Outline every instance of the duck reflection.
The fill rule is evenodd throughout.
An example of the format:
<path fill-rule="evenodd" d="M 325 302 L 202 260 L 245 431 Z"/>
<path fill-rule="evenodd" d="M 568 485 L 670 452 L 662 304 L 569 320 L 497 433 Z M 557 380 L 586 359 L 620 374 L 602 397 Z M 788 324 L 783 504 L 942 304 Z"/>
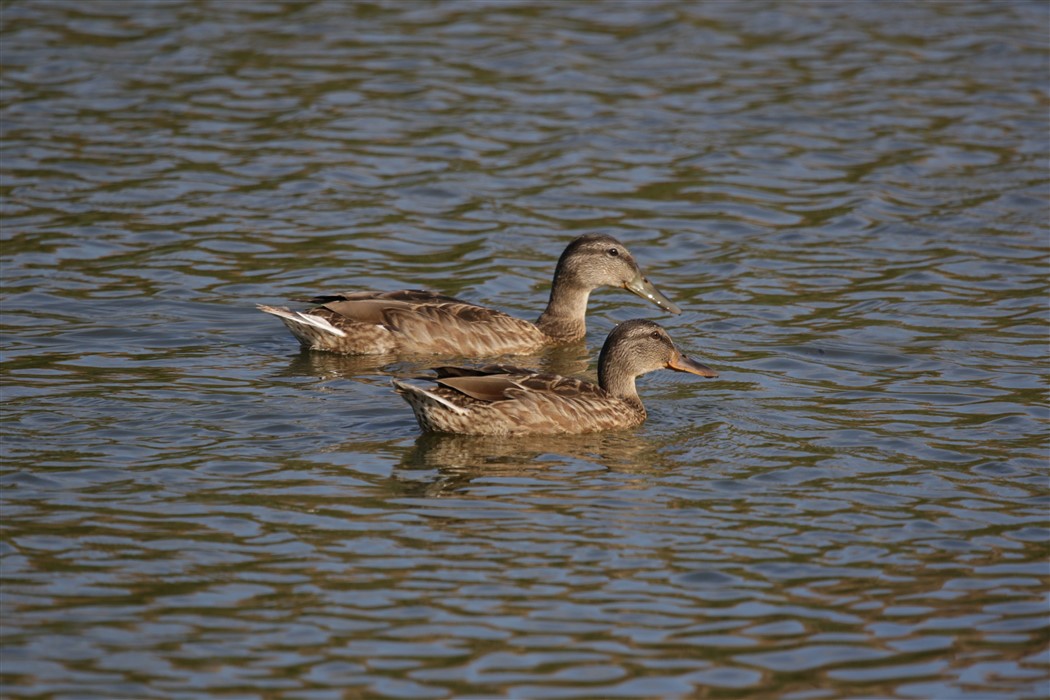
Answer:
<path fill-rule="evenodd" d="M 536 478 L 548 470 L 565 466 L 567 462 L 586 463 L 601 469 L 640 473 L 666 469 L 668 465 L 658 446 L 636 431 L 621 431 L 571 436 L 526 436 L 513 438 L 426 433 L 417 438 L 414 445 L 404 456 L 393 476 L 416 495 L 436 497 L 457 494 L 477 478 Z"/>
<path fill-rule="evenodd" d="M 402 377 L 425 373 L 431 367 L 449 365 L 480 365 L 489 363 L 506 364 L 536 370 L 541 372 L 574 376 L 587 376 L 590 363 L 590 354 L 584 341 L 553 347 L 535 355 L 508 355 L 482 359 L 443 355 L 346 355 L 304 350 L 293 356 L 287 367 L 278 372 L 277 376 L 301 376 L 325 379 L 349 379 L 363 375 L 382 375 Z M 399 403 L 399 399 L 391 392 L 392 401 Z"/>
<path fill-rule="evenodd" d="M 357 376 L 371 374 L 400 374 L 404 364 L 403 359 L 393 355 L 340 355 L 304 350 L 293 356 L 288 366 L 278 372 L 277 376 L 302 377 L 314 377 L 324 379 L 349 379 Z"/>

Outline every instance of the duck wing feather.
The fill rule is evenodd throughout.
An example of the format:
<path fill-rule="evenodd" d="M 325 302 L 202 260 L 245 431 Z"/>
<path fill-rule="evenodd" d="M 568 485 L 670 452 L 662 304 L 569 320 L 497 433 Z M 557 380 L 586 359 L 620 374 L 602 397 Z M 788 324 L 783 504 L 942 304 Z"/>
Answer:
<path fill-rule="evenodd" d="M 400 290 L 388 292 L 370 291 L 353 291 L 324 294 L 306 298 L 294 299 L 297 301 L 315 304 L 326 304 L 331 302 L 346 301 L 385 300 L 424 304 L 429 303 L 469 303 L 457 298 L 426 290 Z"/>
<path fill-rule="evenodd" d="M 344 325 L 331 316 L 342 317 L 352 322 L 380 326 L 397 335 L 402 350 L 470 355 L 513 353 L 533 350 L 545 344 L 548 339 L 535 325 L 502 312 L 473 304 L 451 297 L 420 290 L 403 290 L 398 292 L 358 292 L 314 297 L 310 301 L 321 305 L 311 313 L 321 313 L 336 327 Z"/>
<path fill-rule="evenodd" d="M 453 389 L 476 400 L 490 403 L 511 400 L 526 400 L 545 396 L 571 400 L 580 399 L 608 398 L 608 394 L 597 385 L 584 380 L 557 375 L 541 373 L 504 365 L 491 365 L 477 370 L 466 368 L 438 368 L 443 371 L 435 380 L 439 385 Z M 466 369 L 466 373 L 458 372 Z"/>

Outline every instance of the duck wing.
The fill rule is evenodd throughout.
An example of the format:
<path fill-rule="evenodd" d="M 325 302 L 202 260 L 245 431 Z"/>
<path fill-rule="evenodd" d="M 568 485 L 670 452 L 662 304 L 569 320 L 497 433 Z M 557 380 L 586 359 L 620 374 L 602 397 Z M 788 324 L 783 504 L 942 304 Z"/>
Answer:
<path fill-rule="evenodd" d="M 401 290 L 393 292 L 375 292 L 369 291 L 337 293 L 317 296 L 302 300 L 359 323 L 369 323 L 386 326 L 392 330 L 398 330 L 396 323 L 398 318 L 411 318 L 412 314 L 425 313 L 434 309 L 442 310 L 437 315 L 455 314 L 462 308 L 483 308 L 455 298 L 423 290 Z"/>
<path fill-rule="evenodd" d="M 607 393 L 597 385 L 584 380 L 551 374 L 544 374 L 525 369 L 503 365 L 490 365 L 481 369 L 461 368 L 438 368 L 440 374 L 435 380 L 439 385 L 453 389 L 476 400 L 490 403 L 510 400 L 525 401 L 534 401 L 543 397 L 573 400 L 586 397 L 593 398 L 607 398 Z"/>
<path fill-rule="evenodd" d="M 449 296 L 426 290 L 399 290 L 389 292 L 367 291 L 358 291 L 342 292 L 319 295 L 313 297 L 296 299 L 298 301 L 321 305 L 342 301 L 357 301 L 380 300 L 423 304 L 430 303 L 453 303 L 468 304 L 468 302 Z"/>
<path fill-rule="evenodd" d="M 496 436 L 574 434 L 632 427 L 644 421 L 645 413 L 641 406 L 634 407 L 611 395 L 594 383 L 564 376 L 540 373 L 504 365 L 491 365 L 483 368 L 437 367 L 438 378 L 430 378 L 437 386 L 425 388 L 394 379 L 395 388 L 410 404 L 421 427 L 428 431 Z"/>
<path fill-rule="evenodd" d="M 428 379 L 442 379 L 450 377 L 468 377 L 495 375 L 524 375 L 539 374 L 536 370 L 503 364 L 487 364 L 481 367 L 441 366 L 429 369 L 436 374 Z"/>
<path fill-rule="evenodd" d="M 314 297 L 310 301 L 321 305 L 310 313 L 322 313 L 335 326 L 341 325 L 332 316 L 342 317 L 352 322 L 381 326 L 396 335 L 401 349 L 407 352 L 439 353 L 469 355 L 487 355 L 528 352 L 539 348 L 549 340 L 535 325 L 499 311 L 440 294 L 419 290 L 404 290 L 396 292 L 355 292 Z"/>

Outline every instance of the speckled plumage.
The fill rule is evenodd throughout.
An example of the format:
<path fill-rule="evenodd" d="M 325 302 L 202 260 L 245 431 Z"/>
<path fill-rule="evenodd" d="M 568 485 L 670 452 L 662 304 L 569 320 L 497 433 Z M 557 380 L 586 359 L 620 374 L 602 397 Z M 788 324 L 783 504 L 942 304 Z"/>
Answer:
<path fill-rule="evenodd" d="M 708 377 L 717 376 L 712 370 L 682 355 L 662 328 L 651 321 L 635 320 L 621 323 L 609 334 L 599 359 L 599 384 L 505 365 L 488 365 L 480 368 L 442 367 L 434 369 L 433 386 L 423 387 L 400 380 L 393 380 L 395 389 L 411 406 L 420 426 L 424 431 L 495 436 L 574 434 L 635 427 L 646 420 L 646 412 L 634 384 L 637 376 L 656 369 L 667 368 Z"/>
<path fill-rule="evenodd" d="M 421 290 L 403 290 L 394 292 L 355 292 L 316 297 L 309 301 L 321 305 L 307 312 L 295 312 L 285 309 L 260 305 L 259 309 L 278 316 L 305 348 L 350 354 L 383 354 L 388 353 L 427 354 L 493 355 L 536 351 L 549 342 L 547 336 L 534 325 L 499 311 L 478 306 L 455 298 Z M 328 328 L 316 326 L 319 318 L 327 323 Z"/>
<path fill-rule="evenodd" d="M 586 334 L 585 313 L 590 291 L 600 286 L 620 286 L 675 314 L 681 311 L 649 283 L 626 248 L 612 237 L 594 234 L 577 237 L 566 249 L 557 263 L 548 306 L 535 324 L 492 309 L 433 292 L 418 290 L 387 292 L 362 291 L 331 294 L 308 299 L 317 307 L 304 312 L 258 304 L 259 309 L 280 318 L 304 348 L 351 354 L 383 354 L 390 353 L 467 355 L 476 357 L 532 353 L 547 345 L 578 341 Z"/>

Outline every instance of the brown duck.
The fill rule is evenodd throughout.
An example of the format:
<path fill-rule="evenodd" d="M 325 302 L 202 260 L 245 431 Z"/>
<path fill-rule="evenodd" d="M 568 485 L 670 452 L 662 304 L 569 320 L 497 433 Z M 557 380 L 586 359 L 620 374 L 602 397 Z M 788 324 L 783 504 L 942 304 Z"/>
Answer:
<path fill-rule="evenodd" d="M 304 348 L 351 354 L 445 354 L 479 357 L 506 354 L 530 354 L 547 345 L 574 342 L 586 336 L 585 313 L 590 292 L 600 286 L 622 287 L 674 314 L 681 311 L 646 279 L 628 249 L 612 236 L 589 234 L 574 239 L 563 252 L 556 267 L 548 305 L 535 324 L 482 306 L 432 292 L 416 290 L 388 292 L 351 292 L 317 296 L 306 301 L 320 305 L 304 313 L 260 304 L 257 308 L 280 318 Z"/>
<path fill-rule="evenodd" d="M 616 326 L 606 340 L 598 361 L 598 383 L 503 365 L 490 365 L 477 369 L 458 367 L 435 368 L 434 386 L 426 388 L 394 379 L 395 390 L 410 404 L 421 428 L 426 431 L 495 436 L 574 434 L 635 427 L 645 421 L 647 413 L 636 391 L 635 379 L 642 374 L 665 368 L 710 378 L 718 376 L 712 369 L 683 355 L 662 327 L 649 320 L 630 320 Z"/>

